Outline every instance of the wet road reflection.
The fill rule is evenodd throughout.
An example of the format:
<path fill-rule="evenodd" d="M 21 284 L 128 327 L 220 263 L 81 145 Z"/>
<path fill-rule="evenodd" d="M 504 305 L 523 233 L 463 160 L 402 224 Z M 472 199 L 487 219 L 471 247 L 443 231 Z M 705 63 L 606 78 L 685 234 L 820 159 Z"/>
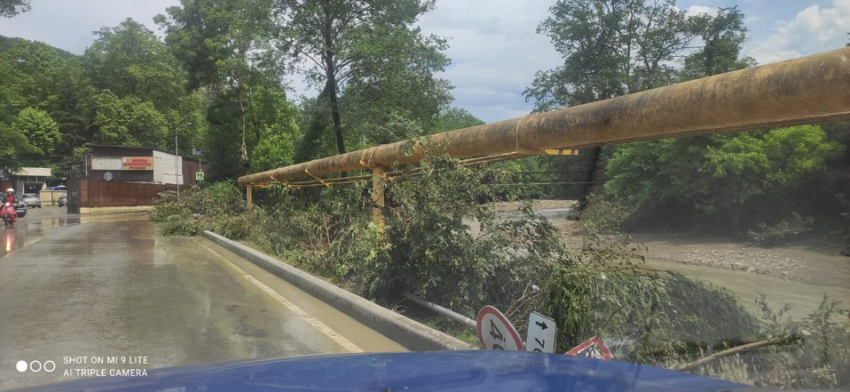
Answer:
<path fill-rule="evenodd" d="M 0 231 L 0 258 L 12 253 L 36 242 L 43 238 L 56 228 L 80 224 L 81 220 L 79 215 L 56 216 L 50 217 L 32 218 L 28 217 L 20 218 L 13 227 L 7 227 Z"/>
<path fill-rule="evenodd" d="M 147 369 L 240 359 L 296 356 L 347 352 L 345 348 L 270 295 L 271 290 L 367 351 L 400 351 L 402 347 L 252 264 L 225 251 L 198 237 L 160 237 L 143 213 L 105 216 L 74 216 L 31 219 L 23 225 L 1 232 L 0 289 L 0 390 L 70 380 L 63 373 L 80 367 L 61 363 L 66 356 L 148 356 Z M 9 372 L 21 358 L 55 361 L 57 371 L 52 374 L 37 375 Z M 255 283 L 261 282 L 267 286 L 264 290 Z M 229 262 L 244 272 L 236 272 Z"/>

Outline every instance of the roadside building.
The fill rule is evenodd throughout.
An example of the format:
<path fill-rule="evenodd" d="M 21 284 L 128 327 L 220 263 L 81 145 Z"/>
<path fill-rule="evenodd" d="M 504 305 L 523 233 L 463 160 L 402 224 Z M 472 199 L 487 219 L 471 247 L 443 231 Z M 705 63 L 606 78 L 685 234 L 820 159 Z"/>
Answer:
<path fill-rule="evenodd" d="M 0 171 L 0 186 L 4 192 L 7 188 L 13 188 L 19 196 L 24 193 L 38 193 L 47 187 L 47 182 L 51 175 L 51 168 L 46 168 L 25 167 L 13 172 L 6 172 Z"/>
<path fill-rule="evenodd" d="M 89 144 L 90 152 L 86 157 L 83 173 L 69 185 L 69 206 L 73 210 L 77 201 L 80 208 L 152 206 L 159 195 L 163 191 L 189 187 L 197 183 L 195 173 L 201 172 L 202 162 L 196 159 L 185 159 L 181 156 L 153 148 L 116 146 Z"/>

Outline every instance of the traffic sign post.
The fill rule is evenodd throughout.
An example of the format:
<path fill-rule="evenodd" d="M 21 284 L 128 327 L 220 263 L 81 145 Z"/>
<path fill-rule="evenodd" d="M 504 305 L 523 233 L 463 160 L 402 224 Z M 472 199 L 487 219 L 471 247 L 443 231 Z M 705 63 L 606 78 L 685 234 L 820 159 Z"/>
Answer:
<path fill-rule="evenodd" d="M 195 175 L 196 181 L 203 181 L 204 179 L 204 172 L 200 171 L 198 172 L 196 172 Z"/>
<path fill-rule="evenodd" d="M 575 356 L 581 356 L 605 360 L 609 360 L 613 359 L 613 356 L 608 348 L 604 343 L 603 339 L 599 338 L 598 336 L 594 336 L 586 341 L 567 352 L 566 355 Z"/>
<path fill-rule="evenodd" d="M 500 311 L 493 306 L 487 305 L 479 311 L 477 319 L 477 329 L 479 340 L 483 348 L 495 350 L 522 351 L 524 347 L 518 333 L 514 327 Z"/>
<path fill-rule="evenodd" d="M 552 319 L 536 312 L 532 312 L 529 316 L 528 328 L 527 329 L 528 333 L 525 346 L 526 351 L 542 352 L 549 353 L 554 353 L 556 344 L 557 328 L 555 321 Z"/>

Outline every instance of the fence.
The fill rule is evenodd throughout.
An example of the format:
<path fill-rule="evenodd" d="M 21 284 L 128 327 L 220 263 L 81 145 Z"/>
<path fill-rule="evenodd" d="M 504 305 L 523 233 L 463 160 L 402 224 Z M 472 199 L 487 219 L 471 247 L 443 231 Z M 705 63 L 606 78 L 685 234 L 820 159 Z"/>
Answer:
<path fill-rule="evenodd" d="M 176 190 L 176 185 L 172 184 L 165 185 L 161 184 L 153 184 L 106 181 L 97 181 L 82 179 L 79 180 L 80 206 L 85 208 L 108 207 L 149 206 L 154 204 L 158 197 L 159 193 L 169 190 Z"/>
<path fill-rule="evenodd" d="M 68 195 L 66 190 L 43 190 L 39 192 L 42 206 L 51 206 L 58 205 L 58 201 L 60 197 Z"/>

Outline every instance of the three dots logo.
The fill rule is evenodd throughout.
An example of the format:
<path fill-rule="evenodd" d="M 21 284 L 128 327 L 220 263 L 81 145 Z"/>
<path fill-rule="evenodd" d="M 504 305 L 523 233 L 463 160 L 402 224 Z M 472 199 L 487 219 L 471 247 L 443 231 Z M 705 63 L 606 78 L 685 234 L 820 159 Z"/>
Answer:
<path fill-rule="evenodd" d="M 43 371 L 47 373 L 51 373 L 55 370 L 56 366 L 55 362 L 50 360 L 42 362 L 37 360 L 35 360 L 28 362 L 21 360 L 16 363 L 16 370 L 21 373 L 29 371 L 34 373 L 38 373 Z"/>

